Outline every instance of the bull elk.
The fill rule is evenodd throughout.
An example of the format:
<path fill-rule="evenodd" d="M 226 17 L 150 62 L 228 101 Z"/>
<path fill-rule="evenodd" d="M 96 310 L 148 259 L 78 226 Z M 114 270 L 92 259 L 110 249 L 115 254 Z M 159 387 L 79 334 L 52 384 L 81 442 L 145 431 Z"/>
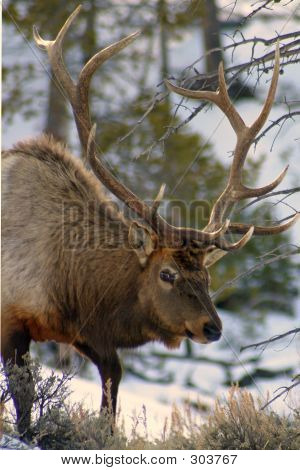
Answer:
<path fill-rule="evenodd" d="M 3 181 L 2 256 L 2 328 L 1 351 L 4 364 L 11 361 L 22 367 L 31 342 L 51 340 L 73 346 L 97 366 L 102 380 L 102 410 L 109 406 L 105 389 L 107 382 L 111 381 L 111 407 L 115 414 L 121 370 L 117 350 L 121 348 L 133 348 L 151 341 L 160 341 L 169 348 L 177 348 L 185 337 L 204 344 L 216 341 L 221 337 L 222 325 L 209 294 L 209 267 L 228 252 L 242 248 L 254 235 L 274 235 L 286 230 L 295 222 L 296 217 L 281 225 L 257 226 L 231 222 L 227 217 L 235 202 L 267 194 L 279 185 L 286 173 L 287 168 L 271 183 L 261 188 L 251 189 L 242 184 L 242 172 L 247 153 L 254 139 L 266 121 L 273 103 L 279 74 L 279 49 L 277 45 L 273 76 L 265 103 L 259 116 L 250 127 L 246 125 L 229 98 L 222 63 L 219 68 L 219 87 L 217 91 L 191 91 L 166 82 L 169 90 L 189 98 L 209 101 L 217 105 L 227 117 L 237 136 L 237 140 L 227 185 L 213 206 L 208 223 L 204 229 L 171 226 L 157 211 L 165 189 L 161 188 L 152 206 L 141 200 L 111 173 L 98 156 L 95 144 L 95 127 L 91 122 L 88 99 L 90 81 L 97 68 L 105 61 L 120 51 L 138 37 L 139 32 L 133 33 L 95 54 L 81 70 L 77 83 L 69 75 L 62 57 L 62 43 L 71 24 L 80 11 L 80 5 L 69 17 L 54 41 L 43 40 L 35 28 L 33 37 L 39 47 L 47 51 L 54 76 L 71 104 L 85 158 L 84 162 L 74 157 L 63 145 L 46 135 L 24 142 L 19 142 L 10 150 L 4 152 L 2 172 Z M 20 434 L 24 436 L 30 427 L 31 402 L 22 403 L 16 391 L 12 390 Z M 92 243 L 83 243 L 75 249 L 69 249 L 66 243 L 77 229 L 82 229 Z M 130 209 L 135 217 L 128 217 L 122 210 L 115 207 L 104 189 L 103 185 Z M 76 225 L 67 215 L 76 206 L 82 222 Z M 114 240 L 114 249 L 102 246 L 107 237 Z M 241 234 L 237 242 L 229 239 L 229 234 Z M 90 169 L 85 168 L 88 161 Z"/>

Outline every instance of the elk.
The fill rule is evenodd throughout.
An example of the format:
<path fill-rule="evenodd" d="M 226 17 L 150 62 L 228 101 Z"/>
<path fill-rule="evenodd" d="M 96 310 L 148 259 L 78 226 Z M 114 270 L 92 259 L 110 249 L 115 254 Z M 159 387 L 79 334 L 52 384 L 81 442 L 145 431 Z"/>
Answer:
<path fill-rule="evenodd" d="M 214 204 L 206 227 L 202 229 L 172 226 L 157 212 L 165 189 L 161 188 L 152 205 L 145 203 L 113 175 L 98 155 L 95 143 L 96 126 L 91 123 L 89 108 L 89 85 L 95 71 L 102 63 L 116 54 L 138 37 L 138 31 L 96 53 L 82 69 L 76 83 L 67 72 L 62 55 L 62 43 L 67 32 L 80 10 L 80 5 L 69 17 L 54 40 L 44 40 L 34 28 L 34 39 L 38 46 L 46 51 L 55 77 L 72 107 L 85 159 L 81 160 L 72 156 L 65 146 L 46 135 L 18 143 L 10 150 L 4 151 L 2 160 L 3 194 L 2 243 L 2 323 L 1 352 L 4 364 L 11 361 L 21 367 L 31 341 L 54 341 L 71 345 L 97 365 L 102 383 L 101 411 L 110 407 L 115 415 L 118 390 L 122 372 L 117 350 L 124 348 L 133 348 L 151 341 L 160 341 L 169 348 L 177 348 L 186 337 L 200 343 L 209 343 L 220 339 L 222 331 L 222 324 L 209 294 L 210 279 L 208 268 L 228 252 L 240 249 L 255 235 L 272 235 L 285 231 L 296 221 L 296 217 L 281 225 L 261 226 L 231 222 L 227 217 L 236 202 L 266 194 L 278 186 L 286 173 L 287 168 L 271 183 L 263 187 L 252 189 L 242 183 L 243 166 L 250 146 L 267 119 L 274 99 L 279 73 L 279 46 L 276 51 L 274 70 L 267 98 L 259 116 L 250 127 L 246 125 L 229 98 L 222 63 L 219 68 L 219 87 L 217 91 L 193 91 L 176 86 L 166 81 L 169 90 L 189 98 L 209 101 L 217 105 L 227 117 L 237 137 L 236 145 L 227 185 Z M 16 391 L 12 390 L 20 436 L 26 436 L 30 427 L 31 402 L 23 403 Z M 126 216 L 124 210 L 115 207 L 107 190 L 132 211 L 133 217 Z M 79 216 L 76 224 L 69 215 L 75 206 Z M 74 237 L 83 241 L 75 248 L 68 243 Z M 108 381 L 110 382 L 111 404 L 105 392 Z M 240 238 L 232 243 L 231 234 L 241 234 Z M 107 246 L 106 239 L 113 239 L 113 247 Z"/>

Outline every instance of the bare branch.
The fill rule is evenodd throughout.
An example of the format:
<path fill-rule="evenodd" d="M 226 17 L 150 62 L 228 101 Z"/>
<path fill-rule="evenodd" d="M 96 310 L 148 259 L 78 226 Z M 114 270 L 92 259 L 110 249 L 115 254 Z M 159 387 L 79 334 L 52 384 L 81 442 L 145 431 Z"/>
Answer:
<path fill-rule="evenodd" d="M 293 39 L 291 42 L 281 45 L 280 49 L 281 63 L 280 65 L 281 69 L 286 66 L 300 61 L 300 46 L 300 32 L 296 31 L 291 33 L 276 36 L 270 39 L 266 39 L 258 37 L 247 39 L 243 38 L 243 40 L 238 42 L 233 40 L 233 44 L 223 47 L 222 51 L 233 49 L 234 50 L 239 47 L 248 43 L 252 43 L 253 49 L 250 60 L 247 62 L 226 68 L 225 72 L 227 76 L 232 74 L 228 81 L 229 86 L 234 82 L 241 73 L 250 71 L 255 67 L 261 68 L 261 72 L 267 72 L 274 67 L 265 65 L 274 59 L 274 53 L 271 52 L 255 58 L 254 55 L 254 46 L 260 43 L 270 47 L 278 41 L 282 42 L 289 39 Z M 200 112 L 208 105 L 203 102 L 200 106 L 196 107 L 190 115 L 177 125 L 173 127 L 169 125 L 161 137 L 144 150 L 139 155 L 150 155 L 155 147 L 162 144 L 174 133 L 187 124 Z M 150 105 L 139 120 L 128 133 L 119 139 L 118 144 L 122 142 L 133 133 L 136 129 L 145 119 L 158 103 L 164 100 L 168 94 L 156 94 L 152 100 Z M 200 79 L 202 82 L 207 83 L 212 87 L 217 87 L 218 79 L 218 72 L 198 75 L 188 79 L 188 83 L 194 82 Z M 187 81 L 184 77 L 188 71 L 193 69 L 196 63 L 203 59 L 207 55 L 213 53 L 216 49 L 209 51 L 191 64 L 184 70 L 182 79 L 177 82 L 183 85 L 187 85 Z M 178 103 L 174 115 L 176 115 L 182 103 Z M 168 78 L 174 79 L 173 76 Z"/>
<path fill-rule="evenodd" d="M 279 340 L 285 337 L 293 334 L 294 335 L 300 333 L 300 328 L 296 328 L 294 329 L 282 334 L 276 335 L 268 339 L 258 343 L 254 343 L 243 347 L 241 347 L 240 352 L 242 352 L 246 350 L 247 349 L 254 348 L 256 349 L 260 347 L 260 346 L 264 346 L 264 348 L 271 343 Z"/>
<path fill-rule="evenodd" d="M 183 72 L 184 74 L 188 71 L 194 69 L 195 65 L 206 57 L 210 55 L 215 52 L 220 51 L 226 52 L 228 50 L 233 49 L 232 54 L 232 59 L 235 51 L 239 46 L 243 46 L 247 44 L 252 44 L 251 61 L 254 57 L 255 46 L 258 44 L 262 44 L 268 47 L 275 44 L 279 41 L 281 43 L 287 39 L 293 38 L 294 40 L 288 43 L 281 46 L 280 52 L 281 58 L 286 57 L 286 52 L 292 48 L 297 47 L 300 43 L 298 37 L 300 37 L 300 31 L 296 31 L 287 34 L 277 35 L 271 39 L 267 39 L 259 37 L 247 38 L 249 39 L 244 38 L 240 41 L 235 41 L 233 37 L 226 35 L 228 37 L 234 42 L 228 45 L 221 48 L 215 48 L 210 50 L 206 52 L 200 57 L 196 60 L 190 65 L 185 68 Z M 207 79 L 217 78 L 217 73 L 212 73 L 208 74 L 201 74 L 200 78 Z M 298 49 L 294 49 L 295 54 L 298 50 L 298 54 L 299 53 Z M 233 69 L 229 69 L 232 71 Z"/>
<path fill-rule="evenodd" d="M 211 295 L 212 299 L 216 298 L 216 297 L 226 289 L 230 287 L 235 284 L 236 284 L 236 282 L 243 278 L 248 276 L 255 271 L 259 269 L 260 269 L 266 265 L 273 263 L 273 262 L 281 260 L 293 255 L 298 254 L 300 253 L 300 249 L 298 246 L 296 249 L 273 257 L 271 259 L 265 260 L 262 261 L 256 264 L 247 270 L 238 275 L 232 279 L 223 284 L 220 288 Z"/>
<path fill-rule="evenodd" d="M 137 158 L 142 155 L 146 155 L 150 156 L 154 148 L 160 145 L 164 145 L 165 141 L 171 136 L 176 133 L 193 119 L 205 108 L 209 106 L 207 103 L 201 103 L 201 105 L 197 106 L 189 116 L 175 126 L 168 126 L 166 130 L 159 139 L 155 141 L 149 146 L 142 151 L 135 157 Z M 234 73 L 228 81 L 229 87 L 239 76 L 242 72 L 247 72 L 254 67 L 262 66 L 262 71 L 266 72 L 272 69 L 272 66 L 266 67 L 265 63 L 271 61 L 274 57 L 274 53 L 268 53 L 263 56 L 235 66 L 229 67 L 226 69 L 225 74 Z M 300 48 L 296 49 L 298 50 L 292 51 L 281 52 L 281 57 L 287 58 L 294 55 L 298 58 L 285 62 L 281 62 L 280 66 L 281 68 L 291 64 L 300 62 Z M 201 78 L 201 80 L 206 81 L 206 80 L 211 84 L 217 83 L 217 73 L 210 74 L 193 77 L 193 80 L 197 80 L 197 78 Z M 146 110 L 143 116 L 133 128 L 133 131 L 143 122 L 145 118 L 153 108 L 153 104 L 152 102 L 150 111 Z M 122 137 L 119 142 L 123 141 L 133 132 L 129 131 L 129 133 Z M 176 103 L 176 113 L 181 104 Z M 296 111 L 292 113 L 289 113 L 292 117 L 296 115 Z"/>
<path fill-rule="evenodd" d="M 287 195 L 289 196 L 297 192 L 300 192 L 300 186 L 280 191 L 274 191 L 268 194 L 264 195 L 258 197 L 252 201 L 251 201 L 241 208 L 240 211 L 244 210 L 245 209 L 262 200 L 272 197 L 280 195 Z M 289 216 L 292 217 L 292 216 L 293 215 Z"/>
<path fill-rule="evenodd" d="M 286 394 L 286 396 L 284 400 L 286 399 L 289 392 L 294 388 L 299 385 L 300 385 L 300 379 L 298 374 L 293 380 L 298 379 L 290 386 L 286 387 L 286 386 L 278 388 L 274 393 L 275 393 L 280 390 L 282 390 L 277 395 L 270 400 L 262 407 L 261 406 L 261 410 L 263 410 L 272 403 L 283 395 Z"/>
<path fill-rule="evenodd" d="M 161 93 L 158 93 L 152 100 L 152 102 L 143 115 L 129 131 L 125 135 L 120 138 L 119 139 L 117 143 L 119 144 L 121 143 L 127 138 L 132 135 L 139 125 L 141 125 L 148 115 L 152 112 L 156 105 L 163 101 L 166 97 L 168 93 L 161 95 Z"/>
<path fill-rule="evenodd" d="M 253 10 L 250 14 L 243 18 L 243 19 L 240 25 L 242 26 L 250 19 L 259 12 L 264 9 L 269 9 L 268 6 L 269 4 L 273 3 L 273 0 L 265 0 L 262 5 L 261 5 Z"/>
<path fill-rule="evenodd" d="M 272 128 L 280 124 L 282 120 L 284 125 L 288 119 L 292 119 L 293 121 L 293 117 L 296 116 L 300 115 L 300 111 L 293 111 L 295 112 L 290 112 L 281 116 L 281 117 L 274 121 L 262 132 L 255 138 L 254 143 L 256 145 L 260 139 L 266 135 Z"/>

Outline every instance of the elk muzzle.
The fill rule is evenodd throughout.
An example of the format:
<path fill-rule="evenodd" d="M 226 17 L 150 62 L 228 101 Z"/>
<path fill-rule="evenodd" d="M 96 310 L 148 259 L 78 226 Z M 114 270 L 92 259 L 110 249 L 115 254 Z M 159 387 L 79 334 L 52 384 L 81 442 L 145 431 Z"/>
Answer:
<path fill-rule="evenodd" d="M 221 338 L 222 332 L 222 325 L 221 321 L 218 317 L 213 320 L 206 316 L 195 321 L 186 321 L 185 324 L 186 330 L 185 328 L 185 333 L 188 338 L 198 343 L 207 344 L 212 342 L 217 341 Z"/>
<path fill-rule="evenodd" d="M 207 322 L 204 326 L 203 331 L 204 335 L 208 340 L 210 342 L 217 341 L 220 339 L 222 332 L 221 328 L 213 322 Z"/>

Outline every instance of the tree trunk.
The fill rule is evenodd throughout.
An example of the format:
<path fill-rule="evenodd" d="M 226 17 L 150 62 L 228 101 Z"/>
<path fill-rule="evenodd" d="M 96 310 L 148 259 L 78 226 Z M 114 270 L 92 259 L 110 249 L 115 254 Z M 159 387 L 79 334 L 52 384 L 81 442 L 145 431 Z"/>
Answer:
<path fill-rule="evenodd" d="M 223 53 L 221 49 L 221 26 L 218 17 L 218 9 L 216 5 L 216 0 L 203 0 L 203 12 L 202 27 L 204 36 L 205 52 L 216 49 L 218 49 L 206 56 L 206 73 L 209 74 L 217 71 L 220 62 L 224 60 Z M 252 89 L 247 86 L 247 84 L 240 82 L 238 77 L 231 85 L 229 89 L 229 95 L 235 99 L 248 98 L 254 96 Z M 194 89 L 203 89 L 203 82 L 198 80 L 193 84 Z M 215 85 L 211 88 L 208 80 L 205 83 L 207 89 L 215 89 Z"/>
<path fill-rule="evenodd" d="M 212 49 L 218 48 L 221 49 L 220 35 L 220 25 L 217 14 L 217 8 L 215 0 L 204 0 L 203 5 L 203 19 L 202 24 L 204 36 L 205 52 L 207 52 Z M 218 68 L 219 63 L 223 60 L 223 55 L 221 50 L 218 50 L 206 56 L 206 73 L 215 72 Z"/>
<path fill-rule="evenodd" d="M 158 20 L 160 31 L 159 30 L 160 48 L 160 70 L 161 80 L 167 77 L 169 69 L 168 52 L 168 37 L 166 25 L 167 25 L 167 8 L 165 0 L 159 0 L 157 6 Z"/>
<path fill-rule="evenodd" d="M 160 74 L 159 81 L 160 81 L 168 77 L 169 71 L 169 67 L 168 44 L 167 17 L 168 16 L 166 1 L 164 0 L 158 0 L 157 7 L 157 15 L 159 27 L 159 38 L 160 60 Z M 169 111 L 170 108 L 170 94 L 168 94 L 165 99 L 165 103 Z"/>

